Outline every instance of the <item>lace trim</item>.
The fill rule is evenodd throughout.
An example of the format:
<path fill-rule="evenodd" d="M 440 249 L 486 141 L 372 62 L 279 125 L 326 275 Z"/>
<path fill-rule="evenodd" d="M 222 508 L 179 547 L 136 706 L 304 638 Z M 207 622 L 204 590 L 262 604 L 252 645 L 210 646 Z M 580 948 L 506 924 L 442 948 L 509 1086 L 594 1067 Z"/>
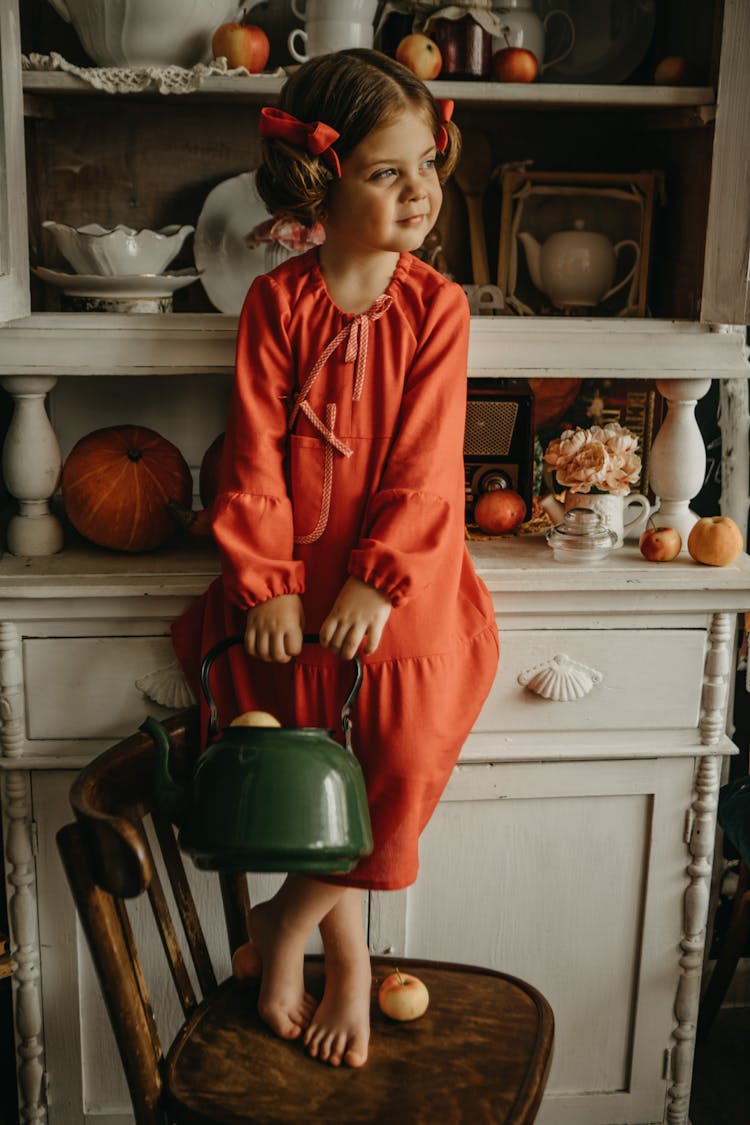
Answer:
<path fill-rule="evenodd" d="M 215 76 L 250 76 L 250 72 L 244 67 L 230 69 L 225 58 L 214 59 L 210 64 L 198 64 L 188 69 L 172 65 L 163 67 L 156 66 L 128 68 L 81 67 L 69 62 L 57 52 L 52 52 L 48 55 L 33 53 L 21 57 L 22 70 L 47 72 L 60 71 L 71 74 L 85 81 L 97 90 L 111 94 L 138 93 L 154 89 L 162 94 L 188 94 L 199 90 L 207 78 Z M 280 67 L 273 72 L 252 77 L 282 77 L 284 72 Z"/>

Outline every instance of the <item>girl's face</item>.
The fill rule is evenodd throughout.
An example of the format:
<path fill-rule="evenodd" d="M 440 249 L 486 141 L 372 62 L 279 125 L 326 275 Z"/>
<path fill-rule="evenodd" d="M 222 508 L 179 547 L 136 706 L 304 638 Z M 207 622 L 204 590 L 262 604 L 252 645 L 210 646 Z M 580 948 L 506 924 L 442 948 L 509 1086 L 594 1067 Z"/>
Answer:
<path fill-rule="evenodd" d="M 342 176 L 329 189 L 326 216 L 323 221 L 329 246 L 354 253 L 413 251 L 419 247 L 437 220 L 442 200 L 442 192 L 435 167 L 436 145 L 430 126 L 418 110 L 406 109 L 398 117 L 368 134 L 342 162 Z"/>

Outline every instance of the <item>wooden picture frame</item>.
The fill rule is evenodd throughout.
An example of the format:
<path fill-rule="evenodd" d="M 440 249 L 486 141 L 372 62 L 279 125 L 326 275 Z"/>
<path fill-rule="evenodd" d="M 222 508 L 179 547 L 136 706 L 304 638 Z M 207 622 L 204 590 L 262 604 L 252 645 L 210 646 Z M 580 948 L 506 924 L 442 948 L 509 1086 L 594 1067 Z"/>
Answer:
<path fill-rule="evenodd" d="M 661 179 L 660 172 L 620 173 L 573 172 L 569 173 L 536 171 L 517 165 L 510 165 L 501 170 L 502 197 L 497 281 L 505 300 L 504 315 L 538 316 L 641 317 L 648 315 L 647 298 L 650 254 L 655 202 Z M 558 305 L 535 285 L 519 236 L 525 233 L 541 245 L 553 234 L 562 230 L 572 230 L 579 221 L 585 230 L 605 234 L 614 248 L 622 243 L 622 257 L 618 256 L 613 286 L 618 290 L 598 303 L 578 306 Z M 633 263 L 632 246 L 637 244 L 637 260 Z"/>

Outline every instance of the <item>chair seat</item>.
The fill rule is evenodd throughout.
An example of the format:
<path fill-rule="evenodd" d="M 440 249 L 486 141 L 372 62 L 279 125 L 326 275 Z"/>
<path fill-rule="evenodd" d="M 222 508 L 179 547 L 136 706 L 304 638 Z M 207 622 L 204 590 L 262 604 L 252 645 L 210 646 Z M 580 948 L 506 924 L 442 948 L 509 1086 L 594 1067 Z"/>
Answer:
<path fill-rule="evenodd" d="M 397 966 L 393 960 L 373 959 L 372 1030 L 369 1061 L 363 1069 L 335 1068 L 309 1057 L 300 1041 L 286 1042 L 273 1035 L 257 1017 L 258 982 L 226 981 L 208 1002 L 197 1009 L 172 1047 L 165 1064 L 169 1106 L 176 1120 L 209 1125 L 296 1125 L 318 1122 L 328 1125 L 364 1123 L 466 1125 L 522 1125 L 533 1120 L 544 1089 L 553 1040 L 553 1016 L 547 1001 L 528 984 L 500 972 L 406 959 L 397 962 L 402 971 L 417 974 L 429 988 L 430 1004 L 425 1016 L 408 1024 L 391 1021 L 378 1010 L 377 990 L 382 979 Z M 323 962 L 312 957 L 306 964 L 306 984 L 312 995 L 323 995 Z"/>

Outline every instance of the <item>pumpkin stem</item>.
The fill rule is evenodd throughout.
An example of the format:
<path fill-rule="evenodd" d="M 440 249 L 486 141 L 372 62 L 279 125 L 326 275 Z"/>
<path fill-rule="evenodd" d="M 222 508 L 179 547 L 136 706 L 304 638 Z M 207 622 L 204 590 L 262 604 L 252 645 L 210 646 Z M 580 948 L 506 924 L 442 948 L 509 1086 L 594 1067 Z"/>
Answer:
<path fill-rule="evenodd" d="M 142 459 L 143 454 L 142 450 L 135 448 L 131 448 L 127 450 L 127 456 L 130 461 L 135 463 Z"/>

